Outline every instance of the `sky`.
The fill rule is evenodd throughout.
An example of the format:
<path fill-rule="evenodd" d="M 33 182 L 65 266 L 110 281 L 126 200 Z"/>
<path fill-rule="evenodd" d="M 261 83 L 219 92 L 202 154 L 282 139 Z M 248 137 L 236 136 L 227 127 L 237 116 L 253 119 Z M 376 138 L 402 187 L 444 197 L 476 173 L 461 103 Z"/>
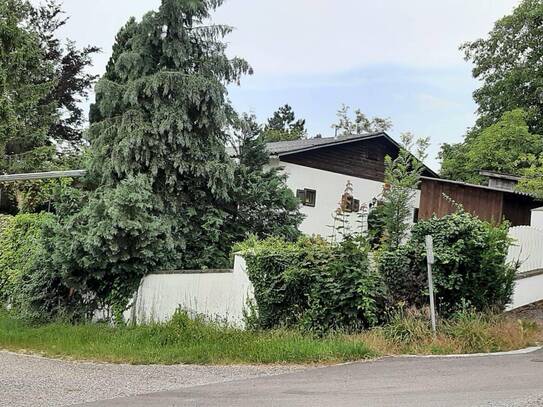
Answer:
<path fill-rule="evenodd" d="M 262 123 L 281 105 L 290 104 L 298 117 L 306 119 L 308 135 L 332 136 L 337 109 L 344 103 L 371 116 L 389 117 L 395 126 L 390 133 L 397 140 L 402 132 L 411 131 L 417 136 L 431 138 L 428 163 L 434 170 L 440 169 L 437 157 L 441 144 L 461 141 L 466 129 L 474 123 L 477 110 L 471 95 L 478 85 L 471 75 L 472 66 L 463 59 L 463 54 L 458 48 L 462 43 L 486 36 L 497 19 L 511 12 L 519 0 L 228 0 L 213 14 L 213 21 L 235 27 L 234 32 L 227 37 L 229 55 L 243 57 L 253 66 L 254 74 L 229 87 L 229 97 L 238 112 L 253 112 Z M 159 6 L 161 0 L 64 0 L 64 9 L 70 19 L 60 34 L 73 40 L 80 46 L 91 44 L 102 48 L 102 53 L 94 58 L 93 72 L 103 74 L 117 31 L 132 16 L 138 18 Z"/>

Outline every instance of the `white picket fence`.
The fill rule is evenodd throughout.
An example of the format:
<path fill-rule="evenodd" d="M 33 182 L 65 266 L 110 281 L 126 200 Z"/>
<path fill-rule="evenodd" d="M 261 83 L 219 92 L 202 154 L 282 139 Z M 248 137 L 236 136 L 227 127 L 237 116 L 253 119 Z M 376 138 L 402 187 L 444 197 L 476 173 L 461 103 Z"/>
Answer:
<path fill-rule="evenodd" d="M 543 300 L 543 230 L 528 226 L 519 226 L 510 228 L 509 235 L 514 241 L 513 246 L 509 247 L 508 262 L 518 262 L 520 265 L 514 293 L 512 303 L 509 309 L 514 309 L 534 302 Z"/>

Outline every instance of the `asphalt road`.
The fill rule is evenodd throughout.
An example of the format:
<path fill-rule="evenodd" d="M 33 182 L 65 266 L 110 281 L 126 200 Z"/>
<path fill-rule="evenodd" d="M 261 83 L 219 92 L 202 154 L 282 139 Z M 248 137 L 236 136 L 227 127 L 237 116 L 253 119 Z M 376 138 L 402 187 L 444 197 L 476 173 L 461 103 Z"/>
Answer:
<path fill-rule="evenodd" d="M 543 406 L 543 350 L 527 354 L 457 358 L 389 358 L 371 362 L 364 362 L 333 366 L 274 376 L 192 387 L 182 389 L 98 402 L 86 406 L 147 406 L 234 406 L 261 407 L 274 406 L 392 406 L 396 407 L 455 406 Z"/>

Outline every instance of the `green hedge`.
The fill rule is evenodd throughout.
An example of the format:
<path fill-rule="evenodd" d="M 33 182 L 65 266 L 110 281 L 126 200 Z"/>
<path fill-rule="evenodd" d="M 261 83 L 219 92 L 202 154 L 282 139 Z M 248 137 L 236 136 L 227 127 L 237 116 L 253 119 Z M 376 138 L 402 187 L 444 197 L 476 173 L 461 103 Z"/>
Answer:
<path fill-rule="evenodd" d="M 239 247 L 247 262 L 249 277 L 255 289 L 256 309 L 249 322 L 256 328 L 267 329 L 285 326 L 299 328 L 321 334 L 333 330 L 354 331 L 377 324 L 381 310 L 382 287 L 380 277 L 370 268 L 367 243 L 363 239 L 349 238 L 338 244 L 331 244 L 316 238 L 301 237 L 295 244 L 276 238 L 259 241 L 251 239 Z"/>
<path fill-rule="evenodd" d="M 38 258 L 42 252 L 41 239 L 43 227 L 45 224 L 52 221 L 53 215 L 46 213 L 38 214 L 22 214 L 12 217 L 0 217 L 0 301 L 16 306 L 21 301 L 20 297 L 25 279 L 32 273 Z"/>
<path fill-rule="evenodd" d="M 437 305 L 442 317 L 446 317 L 466 307 L 481 311 L 492 309 L 503 309 L 512 297 L 516 267 L 505 262 L 511 241 L 508 237 L 508 224 L 494 226 L 463 211 L 460 211 L 441 218 L 433 218 L 420 222 L 414 226 L 409 241 L 396 250 L 381 253 L 379 259 L 379 268 L 388 288 L 390 301 L 394 304 L 402 303 L 419 307 L 427 304 L 427 270 L 424 240 L 426 235 L 432 235 L 434 241 L 435 263 L 433 270 Z"/>

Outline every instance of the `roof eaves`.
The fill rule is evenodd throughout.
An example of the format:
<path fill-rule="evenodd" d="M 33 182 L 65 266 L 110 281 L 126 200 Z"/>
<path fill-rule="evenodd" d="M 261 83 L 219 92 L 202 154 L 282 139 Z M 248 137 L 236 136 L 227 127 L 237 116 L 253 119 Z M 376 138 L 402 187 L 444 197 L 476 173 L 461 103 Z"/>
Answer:
<path fill-rule="evenodd" d="M 362 140 L 367 140 L 383 136 L 390 138 L 386 133 L 382 132 L 380 133 L 370 134 L 366 134 L 347 138 L 331 139 L 330 142 L 320 143 L 290 150 L 276 153 L 279 157 L 313 150 L 321 148 L 326 147 L 350 143 Z"/>

